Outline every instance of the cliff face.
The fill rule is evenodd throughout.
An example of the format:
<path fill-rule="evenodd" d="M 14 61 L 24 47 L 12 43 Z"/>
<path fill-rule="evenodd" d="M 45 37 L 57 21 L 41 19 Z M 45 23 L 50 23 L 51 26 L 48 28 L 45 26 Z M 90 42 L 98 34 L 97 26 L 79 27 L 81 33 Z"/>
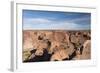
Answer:
<path fill-rule="evenodd" d="M 39 30 L 37 31 L 33 30 L 35 31 L 29 30 L 24 30 L 23 33 L 23 62 L 32 62 L 45 61 L 49 61 L 70 60 L 85 59 L 90 59 L 91 57 L 91 43 L 90 45 L 91 39 L 91 35 L 90 31 L 65 31 L 61 30 L 60 32 L 60 30 L 52 31 L 39 31 Z M 33 51 L 35 52 L 32 52 Z"/>

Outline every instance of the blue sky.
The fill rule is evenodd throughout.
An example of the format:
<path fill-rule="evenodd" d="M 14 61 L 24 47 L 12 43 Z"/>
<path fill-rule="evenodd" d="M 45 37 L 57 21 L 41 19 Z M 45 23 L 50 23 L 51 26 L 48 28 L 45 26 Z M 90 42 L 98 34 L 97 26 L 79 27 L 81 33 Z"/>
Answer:
<path fill-rule="evenodd" d="M 30 10 L 23 10 L 23 29 L 25 30 L 29 30 L 40 29 L 38 30 L 47 29 L 56 29 L 71 30 L 86 30 L 90 29 L 91 25 L 91 15 L 90 13 L 86 13 L 72 12 L 65 12 L 51 11 L 44 11 Z"/>

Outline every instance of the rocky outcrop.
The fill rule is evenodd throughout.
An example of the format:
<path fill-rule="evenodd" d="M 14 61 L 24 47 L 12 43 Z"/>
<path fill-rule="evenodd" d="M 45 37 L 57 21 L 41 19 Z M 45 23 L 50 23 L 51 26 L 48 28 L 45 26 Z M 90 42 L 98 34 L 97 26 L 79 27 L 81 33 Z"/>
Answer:
<path fill-rule="evenodd" d="M 86 40 L 83 45 L 83 51 L 81 57 L 80 55 L 80 59 L 91 59 L 91 50 L 90 52 L 91 48 L 91 41 L 90 40 Z"/>
<path fill-rule="evenodd" d="M 59 61 L 64 60 L 70 60 L 85 59 L 90 59 L 91 55 L 91 48 L 90 46 L 91 42 L 90 44 L 91 40 L 90 31 L 65 31 L 61 30 L 57 31 L 59 30 L 53 31 L 55 30 L 49 31 L 39 31 L 39 30 L 37 31 L 33 30 L 35 31 L 30 30 L 27 30 L 23 31 L 23 62 L 32 62 L 30 61 L 36 62 L 36 61 L 36 59 L 38 59 L 37 61 L 48 61 L 48 60 L 50 61 L 54 61 L 59 60 L 57 61 L 61 60 Z M 41 60 L 39 60 L 39 58 L 40 57 L 42 59 L 43 56 L 43 59 L 44 59 L 45 56 L 45 59 L 45 60 Z M 35 50 L 33 53 L 32 50 Z M 46 60 L 46 57 L 48 59 Z"/>

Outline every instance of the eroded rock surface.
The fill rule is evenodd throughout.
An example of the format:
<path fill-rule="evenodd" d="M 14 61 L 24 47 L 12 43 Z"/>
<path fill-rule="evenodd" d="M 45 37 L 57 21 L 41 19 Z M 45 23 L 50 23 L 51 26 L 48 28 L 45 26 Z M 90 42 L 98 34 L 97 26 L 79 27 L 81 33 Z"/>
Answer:
<path fill-rule="evenodd" d="M 59 30 L 53 31 L 55 30 L 49 31 L 39 31 L 26 30 L 24 31 L 23 32 L 23 62 L 30 62 L 45 61 L 54 61 L 58 60 L 56 61 L 69 60 L 85 59 L 90 59 L 91 57 L 91 34 L 89 30 L 85 31 L 62 31 L 64 30 L 59 31 L 61 30 L 57 31 Z M 36 50 L 33 52 L 31 51 Z M 40 61 L 39 59 L 40 57 Z"/>

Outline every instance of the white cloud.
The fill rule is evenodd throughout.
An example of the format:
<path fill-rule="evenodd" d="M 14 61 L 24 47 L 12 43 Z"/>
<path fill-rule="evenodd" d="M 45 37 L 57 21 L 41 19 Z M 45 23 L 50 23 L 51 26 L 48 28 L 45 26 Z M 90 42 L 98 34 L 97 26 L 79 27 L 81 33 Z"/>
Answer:
<path fill-rule="evenodd" d="M 51 22 L 47 19 L 39 18 L 26 18 L 22 21 L 24 21 L 24 24 L 40 24 L 49 23 Z"/>
<path fill-rule="evenodd" d="M 67 20 L 57 20 L 59 21 L 55 20 L 55 21 L 51 19 L 50 21 L 50 19 L 42 18 L 26 18 L 23 20 L 24 24 L 23 28 L 26 29 L 62 29 L 71 30 L 75 29 L 73 30 L 85 29 L 89 27 L 83 27 L 79 25 L 78 25 L 75 23 L 73 22 L 80 19 L 78 19 L 69 21 Z"/>
<path fill-rule="evenodd" d="M 68 21 L 71 22 L 77 22 L 84 21 L 88 21 L 89 23 L 90 17 L 83 17 L 81 18 L 76 18 Z"/>

